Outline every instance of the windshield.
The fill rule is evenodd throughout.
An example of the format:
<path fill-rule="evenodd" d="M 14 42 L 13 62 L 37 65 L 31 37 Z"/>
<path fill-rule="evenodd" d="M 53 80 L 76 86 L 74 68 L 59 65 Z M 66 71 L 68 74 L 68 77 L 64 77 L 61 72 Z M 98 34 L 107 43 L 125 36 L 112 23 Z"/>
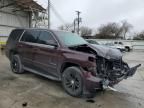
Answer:
<path fill-rule="evenodd" d="M 64 45 L 69 46 L 73 46 L 87 44 L 87 42 L 80 36 L 74 33 L 68 32 L 59 31 L 55 31 L 53 32 L 57 35 L 60 40 L 60 41 L 64 43 Z"/>

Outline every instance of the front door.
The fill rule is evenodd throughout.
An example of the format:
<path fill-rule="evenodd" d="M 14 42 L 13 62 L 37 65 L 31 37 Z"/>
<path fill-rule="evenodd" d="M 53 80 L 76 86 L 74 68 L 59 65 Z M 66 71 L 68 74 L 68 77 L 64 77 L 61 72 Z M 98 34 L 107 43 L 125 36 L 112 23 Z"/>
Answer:
<path fill-rule="evenodd" d="M 58 45 L 58 44 L 53 36 L 50 32 L 46 31 L 41 31 L 40 37 L 38 39 L 37 44 L 33 50 L 35 51 L 34 63 L 36 70 L 37 70 L 43 74 L 49 75 L 54 77 L 58 77 L 58 75 L 57 70 L 59 57 L 58 52 L 59 52 L 58 48 L 55 47 L 54 44 L 57 45 Z M 53 46 L 52 44 L 53 42 Z"/>

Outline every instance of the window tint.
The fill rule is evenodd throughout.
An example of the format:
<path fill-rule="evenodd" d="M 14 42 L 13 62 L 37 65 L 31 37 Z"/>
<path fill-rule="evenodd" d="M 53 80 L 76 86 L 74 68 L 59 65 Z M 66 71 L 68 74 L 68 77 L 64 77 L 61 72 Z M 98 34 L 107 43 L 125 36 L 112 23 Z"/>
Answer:
<path fill-rule="evenodd" d="M 18 39 L 22 34 L 24 30 L 18 29 L 17 30 L 13 30 L 10 35 L 9 39 L 12 40 L 18 40 Z"/>
<path fill-rule="evenodd" d="M 46 31 L 41 31 L 40 36 L 38 40 L 39 45 L 40 44 L 43 44 L 48 45 L 56 43 L 56 42 L 52 35 L 50 35 L 52 34 Z"/>
<path fill-rule="evenodd" d="M 37 30 L 29 30 L 25 31 L 25 32 L 21 40 L 22 41 L 29 42 L 36 43 L 39 35 L 41 33 Z"/>

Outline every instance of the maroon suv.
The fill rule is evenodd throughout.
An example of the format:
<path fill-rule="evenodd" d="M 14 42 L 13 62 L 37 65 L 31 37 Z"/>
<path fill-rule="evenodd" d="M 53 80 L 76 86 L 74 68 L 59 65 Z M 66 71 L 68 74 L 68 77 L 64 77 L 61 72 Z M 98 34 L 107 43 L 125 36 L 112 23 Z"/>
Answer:
<path fill-rule="evenodd" d="M 53 80 L 57 80 L 62 82 L 63 87 L 67 93 L 73 96 L 80 96 L 83 94 L 89 94 L 95 91 L 104 87 L 111 87 L 116 84 L 122 80 L 134 75 L 137 69 L 140 65 L 134 66 L 136 67 L 129 68 L 128 64 L 123 61 L 121 52 L 119 50 L 100 45 L 95 45 L 93 46 L 89 44 L 81 37 L 76 34 L 69 32 L 62 31 L 58 31 L 43 29 L 14 29 L 11 33 L 7 42 L 6 49 L 6 56 L 10 59 L 11 68 L 14 73 L 20 74 L 25 72 L 24 70 L 46 77 Z"/>

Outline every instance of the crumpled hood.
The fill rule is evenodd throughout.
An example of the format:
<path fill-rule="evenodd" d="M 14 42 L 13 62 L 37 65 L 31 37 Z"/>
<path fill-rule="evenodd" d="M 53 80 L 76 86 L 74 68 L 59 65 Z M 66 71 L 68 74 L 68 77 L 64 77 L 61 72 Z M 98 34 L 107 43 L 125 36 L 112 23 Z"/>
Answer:
<path fill-rule="evenodd" d="M 122 54 L 118 49 L 112 48 L 102 45 L 89 45 L 89 47 L 90 47 L 97 52 L 98 55 L 107 59 L 121 59 L 122 58 Z"/>

